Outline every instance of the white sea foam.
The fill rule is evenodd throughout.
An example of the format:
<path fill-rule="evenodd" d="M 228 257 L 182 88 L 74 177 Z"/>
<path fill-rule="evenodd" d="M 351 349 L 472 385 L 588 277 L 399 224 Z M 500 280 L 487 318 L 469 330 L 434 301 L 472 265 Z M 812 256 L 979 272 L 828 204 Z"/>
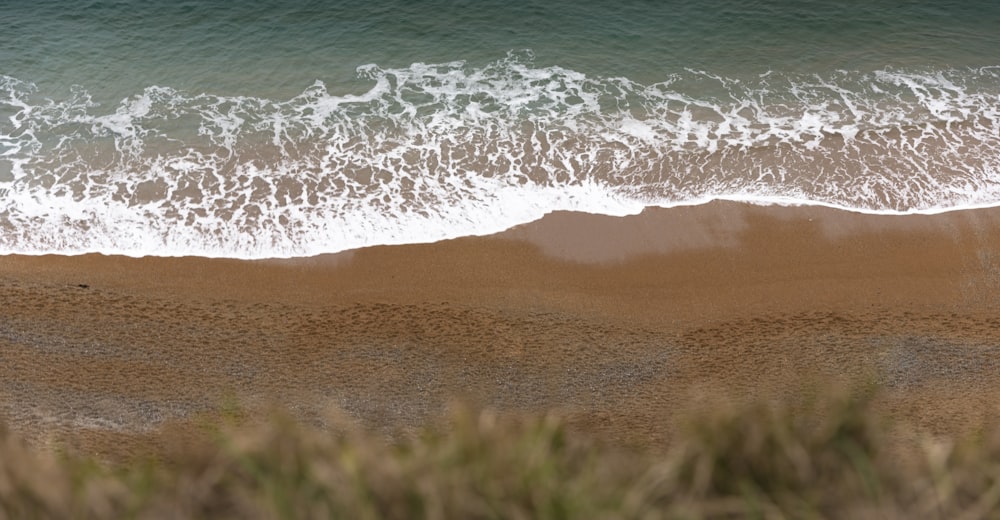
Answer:
<path fill-rule="evenodd" d="M 492 233 L 561 209 L 620 215 L 639 212 L 645 206 L 675 206 L 724 199 L 781 204 L 817 204 L 872 213 L 927 213 L 1000 204 L 1000 69 L 839 73 L 825 77 L 772 74 L 738 80 L 690 70 L 655 85 L 641 85 L 624 78 L 595 78 L 560 67 L 536 67 L 529 56 L 515 54 L 481 68 L 458 62 L 385 69 L 371 64 L 358 70 L 373 86 L 361 94 L 333 95 L 320 81 L 288 101 L 189 93 L 153 86 L 111 108 L 99 106 L 80 88 L 61 100 L 43 99 L 32 84 L 0 75 L 0 253 L 101 253 L 134 255 L 190 255 L 247 258 L 303 256 L 373 245 L 431 241 L 458 236 Z"/>

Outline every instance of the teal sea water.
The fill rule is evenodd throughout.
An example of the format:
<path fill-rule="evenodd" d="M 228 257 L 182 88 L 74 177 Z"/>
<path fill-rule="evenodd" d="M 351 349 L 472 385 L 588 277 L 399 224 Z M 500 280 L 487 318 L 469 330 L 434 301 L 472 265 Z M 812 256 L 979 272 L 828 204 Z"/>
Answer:
<path fill-rule="evenodd" d="M 113 253 L 133 255 L 193 255 L 247 258 L 303 256 L 378 244 L 418 242 L 498 231 L 559 209 L 623 215 L 651 206 L 694 204 L 720 198 L 782 204 L 821 204 L 874 213 L 924 213 L 1000 204 L 1000 3 L 989 1 L 648 1 L 311 1 L 293 2 L 0 0 L 0 253 Z"/>

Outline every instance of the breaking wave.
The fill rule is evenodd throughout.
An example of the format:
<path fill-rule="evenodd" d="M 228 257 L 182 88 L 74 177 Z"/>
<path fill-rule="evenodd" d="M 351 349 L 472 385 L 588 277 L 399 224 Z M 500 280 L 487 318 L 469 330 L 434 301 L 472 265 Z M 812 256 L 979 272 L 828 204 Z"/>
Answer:
<path fill-rule="evenodd" d="M 363 93 L 331 93 L 320 81 L 288 100 L 192 93 L 154 85 L 108 109 L 79 88 L 58 99 L 39 95 L 36 84 L 0 75 L 0 252 L 29 254 L 102 252 L 108 254 L 253 258 L 306 256 L 380 244 L 411 243 L 496 232 L 560 209 L 624 216 L 648 206 L 676 206 L 723 198 L 767 203 L 820 204 L 873 213 L 926 213 L 1000 204 L 1000 67 L 928 71 L 884 70 L 872 73 L 839 72 L 812 76 L 771 73 L 747 78 L 728 78 L 690 69 L 645 86 L 625 78 L 593 77 L 557 66 L 539 67 L 525 51 L 479 67 L 462 62 L 412 65 L 395 69 L 366 64 L 357 72 L 371 87 Z"/>

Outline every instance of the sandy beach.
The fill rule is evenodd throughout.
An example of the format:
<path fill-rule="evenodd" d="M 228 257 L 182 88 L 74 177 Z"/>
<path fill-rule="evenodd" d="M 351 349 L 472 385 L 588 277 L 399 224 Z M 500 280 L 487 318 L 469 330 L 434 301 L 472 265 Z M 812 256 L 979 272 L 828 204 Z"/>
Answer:
<path fill-rule="evenodd" d="M 932 435 L 970 432 L 995 415 L 1000 378 L 1000 209 L 971 210 L 928 216 L 872 216 L 818 207 L 767 207 L 715 201 L 702 206 L 654 209 L 627 218 L 561 213 L 490 237 L 470 237 L 423 245 L 383 246 L 306 259 L 254 261 L 197 258 L 57 257 L 0 256 L 0 414 L 9 427 L 39 444 L 68 445 L 112 456 L 166 428 L 195 428 L 203 415 L 233 403 L 250 410 L 278 403 L 304 420 L 321 423 L 332 406 L 382 432 L 408 431 L 440 416 L 455 398 L 504 411 L 555 411 L 580 427 L 628 442 L 657 443 L 670 437 L 670 418 L 707 391 L 744 398 L 797 389 L 793 382 L 816 377 L 875 382 L 885 414 Z"/>

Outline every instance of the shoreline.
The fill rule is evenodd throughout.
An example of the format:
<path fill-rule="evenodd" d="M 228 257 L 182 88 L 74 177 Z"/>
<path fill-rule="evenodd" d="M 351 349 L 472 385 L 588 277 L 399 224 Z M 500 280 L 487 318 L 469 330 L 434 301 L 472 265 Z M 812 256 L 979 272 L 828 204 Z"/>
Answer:
<path fill-rule="evenodd" d="M 141 259 L 147 258 L 170 259 L 197 259 L 215 261 L 267 262 L 296 262 L 350 256 L 357 251 L 386 247 L 403 247 L 434 244 L 466 239 L 500 238 L 512 236 L 521 237 L 525 229 L 545 227 L 547 221 L 566 217 L 607 221 L 647 220 L 651 214 L 661 215 L 666 212 L 709 212 L 728 207 L 762 208 L 766 211 L 812 214 L 840 214 L 852 216 L 857 220 L 886 217 L 886 222 L 908 218 L 919 220 L 929 217 L 933 219 L 967 213 L 992 213 L 1000 210 L 1000 202 L 950 207 L 937 207 L 919 210 L 866 210 L 811 200 L 782 197 L 730 197 L 722 196 L 675 203 L 667 206 L 654 205 L 641 207 L 637 213 L 619 208 L 620 212 L 595 212 L 579 210 L 556 210 L 548 212 L 533 220 L 500 228 L 496 231 L 472 231 L 468 234 L 456 235 L 445 235 L 438 238 L 422 238 L 414 242 L 389 242 L 348 248 L 340 251 L 286 256 L 248 256 L 206 255 L 193 253 L 150 254 L 116 250 L 110 252 L 97 250 L 46 252 L 48 253 L 0 252 L 0 257 L 25 257 L 34 258 L 57 257 L 94 257 Z M 575 260 L 589 262 L 588 258 Z"/>
<path fill-rule="evenodd" d="M 285 260 L 80 256 L 0 256 L 0 419 L 35 442 L 68 442 L 90 452 L 115 453 L 124 438 L 155 434 L 160 428 L 193 428 L 194 419 L 233 398 L 242 406 L 282 405 L 305 420 L 320 422 L 331 405 L 381 432 L 409 431 L 441 415 L 454 397 L 507 412 L 551 410 L 571 417 L 576 425 L 631 442 L 656 443 L 670 437 L 669 417 L 704 391 L 750 397 L 791 390 L 791 382 L 816 377 L 876 382 L 886 413 L 934 435 L 969 432 L 991 417 L 1000 391 L 1000 259 L 1000 208 L 905 216 L 867 215 L 817 206 L 767 206 L 719 201 L 698 206 L 652 209 L 628 218 L 560 212 L 498 234 L 411 245 L 379 246 L 331 255 Z"/>

